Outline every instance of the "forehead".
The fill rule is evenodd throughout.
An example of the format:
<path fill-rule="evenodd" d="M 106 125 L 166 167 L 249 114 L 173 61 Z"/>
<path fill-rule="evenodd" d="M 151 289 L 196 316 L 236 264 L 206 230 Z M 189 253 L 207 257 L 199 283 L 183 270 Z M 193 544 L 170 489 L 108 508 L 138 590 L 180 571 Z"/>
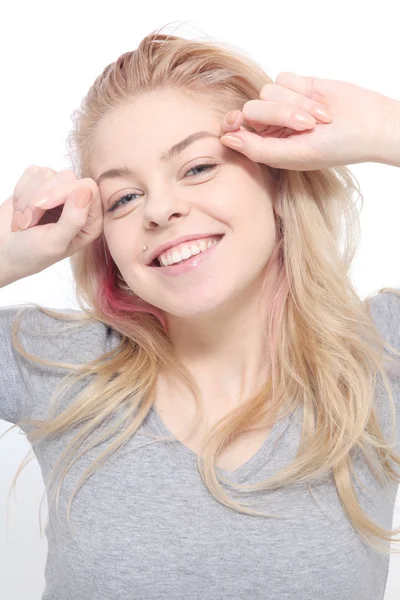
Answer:
<path fill-rule="evenodd" d="M 134 134 L 136 138 L 144 139 L 153 134 L 165 135 L 172 134 L 188 134 L 195 130 L 209 127 L 220 122 L 220 118 L 213 104 L 204 97 L 198 100 L 184 94 L 178 90 L 163 90 L 149 92 L 125 104 L 114 109 L 102 119 L 98 129 L 99 138 L 108 140 L 114 136 L 126 137 Z"/>
<path fill-rule="evenodd" d="M 184 94 L 178 90 L 161 90 L 147 93 L 125 104 L 114 109 L 102 119 L 96 134 L 92 162 L 93 166 L 118 161 L 119 156 L 121 161 L 128 155 L 134 155 L 136 159 L 157 156 L 178 141 L 196 131 L 207 130 L 220 135 L 221 119 L 214 105 L 207 101 L 206 97 L 197 100 Z M 204 143 L 214 144 L 212 138 L 205 138 Z"/>

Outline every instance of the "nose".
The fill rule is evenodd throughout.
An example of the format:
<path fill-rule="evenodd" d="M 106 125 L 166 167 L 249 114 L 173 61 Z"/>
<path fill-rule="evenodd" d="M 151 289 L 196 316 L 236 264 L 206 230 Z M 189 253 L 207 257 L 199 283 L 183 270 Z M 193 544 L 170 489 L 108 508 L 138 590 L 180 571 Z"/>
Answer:
<path fill-rule="evenodd" d="M 149 197 L 145 205 L 144 214 L 144 226 L 149 229 L 153 229 L 158 226 L 163 227 L 167 226 L 171 221 L 187 215 L 190 211 L 190 204 L 172 195 L 163 194 L 162 198 Z"/>

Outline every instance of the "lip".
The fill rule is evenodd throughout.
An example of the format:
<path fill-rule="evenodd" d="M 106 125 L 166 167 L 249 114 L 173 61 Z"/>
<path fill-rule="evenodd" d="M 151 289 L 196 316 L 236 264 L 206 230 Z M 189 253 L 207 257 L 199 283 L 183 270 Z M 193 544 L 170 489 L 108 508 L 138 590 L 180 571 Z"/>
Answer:
<path fill-rule="evenodd" d="M 182 236 L 171 241 L 165 243 L 159 246 L 151 252 L 146 262 L 146 266 L 151 266 L 151 264 L 160 254 L 173 247 L 188 241 L 210 237 L 215 236 L 223 236 L 224 234 L 212 232 L 213 233 L 201 233 L 193 234 Z"/>
<path fill-rule="evenodd" d="M 149 266 L 153 269 L 163 275 L 171 276 L 175 276 L 191 271 L 196 268 L 202 263 L 212 256 L 213 252 L 223 239 L 221 238 L 218 242 L 206 250 L 201 252 L 198 254 L 191 257 L 183 262 L 171 265 L 165 267 L 159 266 Z"/>

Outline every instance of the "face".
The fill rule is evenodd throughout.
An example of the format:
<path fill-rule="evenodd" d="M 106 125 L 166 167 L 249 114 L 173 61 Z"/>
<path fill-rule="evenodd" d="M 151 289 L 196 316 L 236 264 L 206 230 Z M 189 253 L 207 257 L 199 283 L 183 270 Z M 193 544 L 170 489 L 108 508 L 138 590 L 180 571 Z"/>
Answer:
<path fill-rule="evenodd" d="M 132 173 L 104 179 L 99 183 L 104 212 L 104 235 L 111 254 L 128 286 L 143 300 L 165 311 L 166 315 L 189 318 L 207 314 L 221 314 L 222 309 L 242 303 L 245 307 L 261 285 L 265 266 L 276 243 L 276 225 L 264 167 L 220 143 L 221 119 L 207 104 L 191 100 L 175 89 L 145 93 L 126 107 L 120 107 L 104 118 L 98 131 L 91 167 L 95 181 L 108 169 L 127 167 Z M 162 244 L 193 234 L 198 238 L 215 235 L 220 239 L 216 245 L 186 261 L 192 264 L 191 268 L 178 274 L 172 272 L 176 267 L 163 268 L 147 264 L 150 254 Z M 214 136 L 199 138 L 168 160 L 159 156 L 192 133 L 210 131 Z M 112 212 L 111 206 L 125 195 Z"/>

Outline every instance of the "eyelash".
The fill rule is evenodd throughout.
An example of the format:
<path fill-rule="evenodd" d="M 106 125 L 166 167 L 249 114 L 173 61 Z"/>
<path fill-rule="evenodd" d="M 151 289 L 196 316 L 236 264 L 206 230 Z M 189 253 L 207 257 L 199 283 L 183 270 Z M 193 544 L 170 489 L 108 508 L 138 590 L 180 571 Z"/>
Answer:
<path fill-rule="evenodd" d="M 116 200 L 113 204 L 106 212 L 113 212 L 121 201 L 131 196 L 138 196 L 138 194 L 131 193 L 122 196 Z M 191 171 L 195 169 L 199 169 L 204 167 L 203 172 L 210 170 L 217 166 L 216 164 L 200 164 L 193 167 L 186 172 L 185 175 Z"/>

